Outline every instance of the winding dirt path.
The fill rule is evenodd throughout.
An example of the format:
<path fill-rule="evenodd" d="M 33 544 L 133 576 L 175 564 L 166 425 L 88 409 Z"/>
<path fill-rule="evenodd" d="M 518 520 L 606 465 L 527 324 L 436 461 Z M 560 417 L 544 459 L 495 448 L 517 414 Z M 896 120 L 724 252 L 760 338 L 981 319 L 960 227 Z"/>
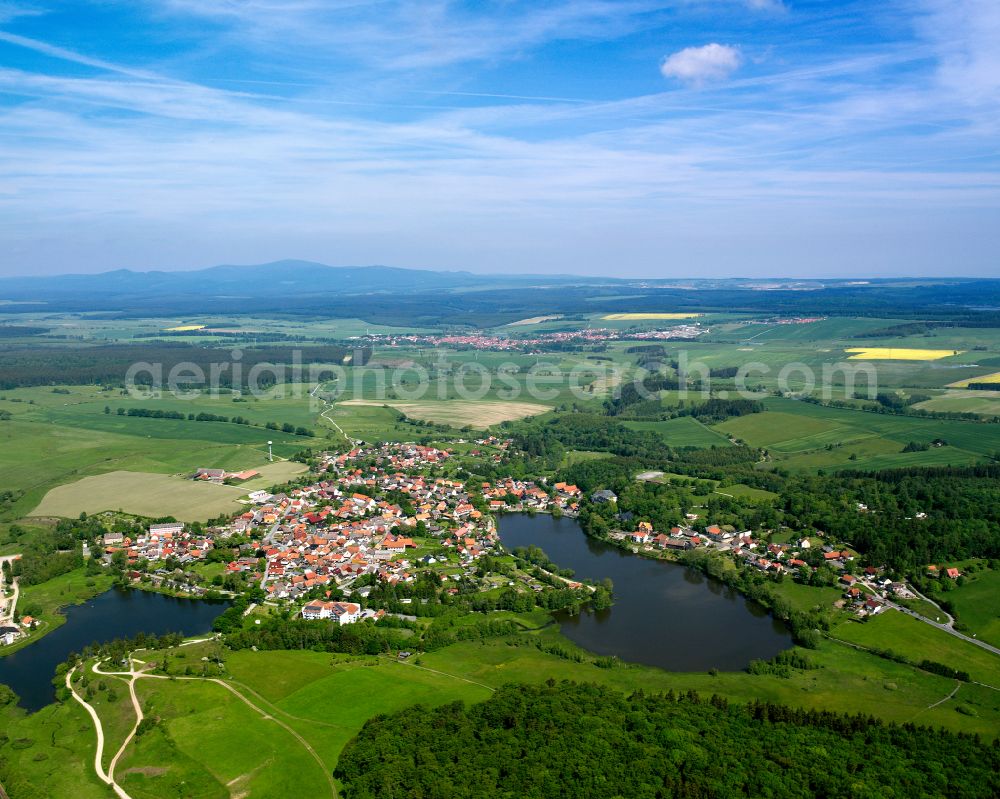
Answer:
<path fill-rule="evenodd" d="M 98 777 L 113 787 L 122 799 L 131 799 L 114 780 L 114 771 L 120 758 L 135 736 L 137 730 L 144 717 L 135 690 L 135 682 L 140 678 L 159 679 L 172 679 L 170 676 L 151 674 L 142 669 L 136 669 L 133 659 L 129 657 L 130 670 L 126 672 L 116 672 L 104 671 L 99 668 L 100 662 L 93 663 L 92 670 L 96 674 L 126 678 L 128 682 L 130 696 L 136 717 L 135 725 L 110 763 L 107 773 L 102 770 L 101 761 L 104 745 L 103 727 L 95 710 L 76 694 L 70 683 L 70 671 L 67 675 L 67 685 L 73 693 L 75 698 L 88 709 L 95 723 L 98 735 L 98 748 L 95 760 L 95 767 Z M 261 716 L 263 720 L 272 721 L 289 733 L 312 757 L 322 770 L 330 788 L 332 799 L 338 799 L 339 795 L 331 771 L 323 761 L 319 754 L 305 738 L 283 721 L 258 706 L 228 683 L 218 678 L 183 676 L 177 676 L 173 679 L 208 682 L 215 683 L 230 692 Z"/>
<path fill-rule="evenodd" d="M 320 414 L 320 417 L 327 421 L 344 437 L 347 442 L 353 446 L 361 445 L 362 441 L 353 439 L 345 433 L 338 423 L 331 418 L 328 414 L 335 409 L 335 404 L 327 400 L 321 396 L 317 396 L 317 393 L 323 384 L 319 382 L 310 393 L 310 397 L 318 399 L 327 406 Z"/>
<path fill-rule="evenodd" d="M 105 741 L 104 736 L 103 726 L 99 716 L 96 711 L 83 697 L 78 694 L 72 684 L 72 676 L 78 667 L 74 667 L 66 673 L 66 685 L 74 699 L 84 707 L 90 715 L 95 726 L 97 741 L 94 764 L 95 773 L 100 780 L 111 787 L 120 799 L 133 799 L 114 779 L 110 773 L 105 772 L 102 764 L 104 745 Z"/>

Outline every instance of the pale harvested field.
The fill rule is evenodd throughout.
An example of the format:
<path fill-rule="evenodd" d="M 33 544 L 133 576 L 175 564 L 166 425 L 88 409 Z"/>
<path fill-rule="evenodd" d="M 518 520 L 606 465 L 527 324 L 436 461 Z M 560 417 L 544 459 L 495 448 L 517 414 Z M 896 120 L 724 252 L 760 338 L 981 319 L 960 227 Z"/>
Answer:
<path fill-rule="evenodd" d="M 602 317 L 604 320 L 615 321 L 668 320 L 675 320 L 696 318 L 704 315 L 700 313 L 618 313 L 608 314 Z"/>
<path fill-rule="evenodd" d="M 609 393 L 615 388 L 621 384 L 623 376 L 622 372 L 619 368 L 614 368 L 608 373 L 606 373 L 596 378 L 591 385 L 592 392 L 596 395 Z"/>
<path fill-rule="evenodd" d="M 93 514 L 108 510 L 117 511 L 152 517 L 172 516 L 181 521 L 201 521 L 241 509 L 238 499 L 246 495 L 248 489 L 194 481 L 175 475 L 122 471 L 113 471 L 105 474 L 83 478 L 75 482 L 51 489 L 31 515 L 38 516 L 76 517 L 82 512 Z"/>
<path fill-rule="evenodd" d="M 253 468 L 261 475 L 238 485 L 239 489 L 244 493 L 260 489 L 267 489 L 273 486 L 287 482 L 294 477 L 307 471 L 308 467 L 302 463 L 291 461 L 274 461 L 276 462 Z"/>
<path fill-rule="evenodd" d="M 553 321 L 562 318 L 563 314 L 557 314 L 553 315 L 547 315 L 531 317 L 513 322 L 506 325 L 507 327 L 522 326 L 538 324 L 549 321 Z"/>
<path fill-rule="evenodd" d="M 387 405 L 401 412 L 411 418 L 447 424 L 458 427 L 468 425 L 481 429 L 509 420 L 515 420 L 544 413 L 552 409 L 548 406 L 535 403 L 508 401 L 479 401 L 451 400 L 423 402 L 390 401 L 386 402 L 354 399 L 337 404 L 344 406 L 358 405 L 373 406 Z"/>
<path fill-rule="evenodd" d="M 950 388 L 965 388 L 971 383 L 1000 383 L 1000 372 L 995 372 L 990 374 L 964 379 L 947 385 Z"/>
<path fill-rule="evenodd" d="M 853 360 L 894 360 L 931 361 L 962 354 L 964 350 L 917 349 L 878 347 L 864 348 L 848 348 L 844 351 L 851 354 L 848 359 Z"/>

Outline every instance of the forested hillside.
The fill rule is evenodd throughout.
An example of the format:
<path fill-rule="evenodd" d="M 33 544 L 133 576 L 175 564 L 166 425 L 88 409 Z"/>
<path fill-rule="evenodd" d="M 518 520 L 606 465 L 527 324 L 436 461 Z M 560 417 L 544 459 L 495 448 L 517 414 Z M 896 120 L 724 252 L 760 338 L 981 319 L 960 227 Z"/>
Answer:
<path fill-rule="evenodd" d="M 994 797 L 1000 792 L 1000 749 L 982 744 L 977 738 L 909 726 L 885 725 L 871 717 L 798 710 L 756 702 L 746 707 L 732 706 L 718 697 L 703 701 L 697 694 L 625 696 L 597 686 L 550 682 L 547 687 L 506 686 L 484 703 L 467 707 L 458 702 L 434 709 L 418 708 L 370 720 L 343 752 L 336 775 L 345 782 L 347 799 L 372 799 L 385 796 L 442 799 L 492 797 L 628 797 L 632 799 L 667 797 L 907 797 Z"/>

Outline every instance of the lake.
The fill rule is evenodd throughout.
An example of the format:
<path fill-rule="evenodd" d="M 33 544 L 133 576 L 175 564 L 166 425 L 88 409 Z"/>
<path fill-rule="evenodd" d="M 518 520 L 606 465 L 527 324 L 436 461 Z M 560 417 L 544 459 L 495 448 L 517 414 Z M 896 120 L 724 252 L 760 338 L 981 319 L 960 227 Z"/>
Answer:
<path fill-rule="evenodd" d="M 641 663 L 673 671 L 742 670 L 753 658 L 769 659 L 793 644 L 785 624 L 771 617 L 767 611 L 724 584 L 682 564 L 644 558 L 586 536 L 574 518 L 555 519 L 549 515 L 506 514 L 499 519 L 499 535 L 507 549 L 532 545 L 542 548 L 550 560 L 562 568 L 572 568 L 577 578 L 595 581 L 610 577 L 614 585 L 614 607 L 598 612 L 587 610 L 577 615 L 556 613 L 563 634 L 581 647 L 601 655 L 615 655 L 626 661 Z"/>
<path fill-rule="evenodd" d="M 0 683 L 8 684 L 18 695 L 22 706 L 33 713 L 55 700 L 55 688 L 51 682 L 57 665 L 65 661 L 70 653 L 79 652 L 88 644 L 135 636 L 141 632 L 158 635 L 175 632 L 187 635 L 194 635 L 210 631 L 214 619 L 228 607 L 228 603 L 178 598 L 148 591 L 111 589 L 80 605 L 71 605 L 62 609 L 67 622 L 37 641 L 9 655 L 0 658 Z"/>

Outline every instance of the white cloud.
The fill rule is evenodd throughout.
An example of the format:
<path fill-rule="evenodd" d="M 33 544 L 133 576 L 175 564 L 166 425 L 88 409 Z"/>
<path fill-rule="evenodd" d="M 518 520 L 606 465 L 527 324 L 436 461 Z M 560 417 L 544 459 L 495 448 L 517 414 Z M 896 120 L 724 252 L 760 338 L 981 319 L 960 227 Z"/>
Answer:
<path fill-rule="evenodd" d="M 746 0 L 746 4 L 752 9 L 766 11 L 777 11 L 786 9 L 783 0 Z"/>
<path fill-rule="evenodd" d="M 742 63 L 742 56 L 738 48 L 716 43 L 711 43 L 701 47 L 688 47 L 665 58 L 661 66 L 661 73 L 668 78 L 675 78 L 684 82 L 699 85 L 706 82 L 724 79 L 734 72 Z"/>

